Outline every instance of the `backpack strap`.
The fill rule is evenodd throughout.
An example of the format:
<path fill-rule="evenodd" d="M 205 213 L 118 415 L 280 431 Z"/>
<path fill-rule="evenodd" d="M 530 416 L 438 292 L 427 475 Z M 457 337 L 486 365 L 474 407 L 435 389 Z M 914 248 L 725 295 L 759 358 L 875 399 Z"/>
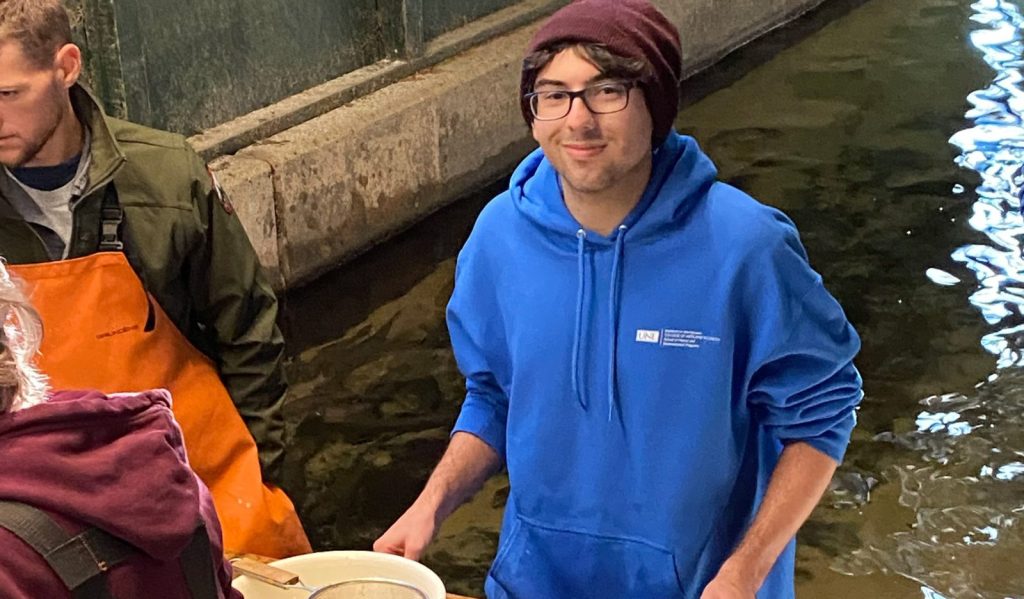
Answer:
<path fill-rule="evenodd" d="M 212 549 L 206 527 L 202 521 L 200 521 L 190 543 L 181 554 L 179 560 L 188 588 L 193 599 L 215 599 L 219 597 L 218 585 L 212 560 Z"/>
<path fill-rule="evenodd" d="M 110 595 L 103 577 L 99 576 L 138 552 L 133 546 L 118 538 L 96 528 L 89 528 L 76 535 L 71 535 L 44 512 L 34 507 L 16 502 L 0 501 L 0 526 L 8 530 L 34 549 L 48 564 L 76 599 L 108 599 Z"/>
<path fill-rule="evenodd" d="M 35 550 L 58 576 L 75 599 L 112 599 L 103 574 L 139 552 L 137 548 L 113 535 L 94 527 L 87 529 L 76 535 L 71 535 L 44 512 L 26 504 L 0 500 L 0 527 L 7 529 Z M 192 599 L 215 599 L 219 597 L 218 586 L 212 560 L 212 549 L 205 525 L 200 521 L 190 542 L 179 557 L 179 563 Z"/>

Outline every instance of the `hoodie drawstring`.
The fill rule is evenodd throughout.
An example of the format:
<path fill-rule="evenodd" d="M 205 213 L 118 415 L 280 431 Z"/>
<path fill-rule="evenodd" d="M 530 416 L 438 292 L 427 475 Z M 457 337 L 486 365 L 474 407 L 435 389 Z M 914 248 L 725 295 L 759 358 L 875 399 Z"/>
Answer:
<path fill-rule="evenodd" d="M 576 235 L 578 239 L 578 287 L 576 307 L 576 315 L 572 359 L 572 379 L 573 391 L 580 406 L 586 411 L 589 406 L 581 390 L 580 375 L 580 361 L 582 326 L 583 321 L 585 281 L 585 245 L 586 233 L 583 229 L 579 229 Z"/>
<path fill-rule="evenodd" d="M 624 237 L 628 227 L 624 225 L 619 225 L 614 251 L 613 262 L 610 285 L 609 310 L 609 316 L 610 332 L 608 382 L 609 391 L 608 402 L 608 421 L 611 422 L 618 403 L 617 380 L 617 357 L 619 314 L 619 302 L 621 282 L 620 271 L 623 257 L 624 243 Z"/>
<path fill-rule="evenodd" d="M 624 237 L 628 227 L 624 225 L 620 225 L 615 243 L 609 293 L 609 322 L 610 328 L 608 378 L 608 420 L 611 421 L 618 406 L 617 373 L 617 360 L 621 278 L 620 274 L 624 250 Z M 578 283 L 575 326 L 572 357 L 572 378 L 573 392 L 579 405 L 586 411 L 589 406 L 581 382 L 581 368 L 582 334 L 584 319 L 585 281 L 585 248 L 586 232 L 581 228 L 577 233 Z"/>

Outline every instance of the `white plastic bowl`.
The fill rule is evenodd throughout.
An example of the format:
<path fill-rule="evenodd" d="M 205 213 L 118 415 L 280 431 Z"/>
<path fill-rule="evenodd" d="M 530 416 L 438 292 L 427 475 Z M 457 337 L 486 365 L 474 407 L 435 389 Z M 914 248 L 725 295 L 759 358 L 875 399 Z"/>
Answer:
<path fill-rule="evenodd" d="M 417 562 L 393 555 L 367 551 L 326 551 L 291 557 L 275 561 L 271 565 L 285 569 L 299 576 L 302 582 L 313 588 L 358 578 L 373 577 L 389 578 L 414 585 L 430 599 L 446 599 L 446 592 L 442 581 L 432 570 Z M 248 577 L 243 574 L 233 581 L 232 586 L 243 593 L 246 599 L 296 599 L 308 596 L 308 592 L 300 590 L 284 590 Z"/>

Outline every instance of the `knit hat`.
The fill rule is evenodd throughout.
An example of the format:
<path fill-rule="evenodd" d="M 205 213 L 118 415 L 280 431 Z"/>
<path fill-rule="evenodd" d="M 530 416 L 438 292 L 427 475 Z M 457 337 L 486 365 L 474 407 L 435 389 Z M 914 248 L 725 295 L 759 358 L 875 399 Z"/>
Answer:
<path fill-rule="evenodd" d="M 562 42 L 573 42 L 602 44 L 612 53 L 626 58 L 643 60 L 651 66 L 652 74 L 642 87 L 653 121 L 653 141 L 657 146 L 668 136 L 678 111 L 681 70 L 681 49 L 678 31 L 670 21 L 646 0 L 575 0 L 552 15 L 534 36 L 529 45 L 527 55 Z M 524 97 L 521 101 L 521 109 L 527 124 L 532 126 L 533 115 Z M 525 68 L 521 80 L 521 96 L 531 92 L 532 81 L 527 81 Z"/>

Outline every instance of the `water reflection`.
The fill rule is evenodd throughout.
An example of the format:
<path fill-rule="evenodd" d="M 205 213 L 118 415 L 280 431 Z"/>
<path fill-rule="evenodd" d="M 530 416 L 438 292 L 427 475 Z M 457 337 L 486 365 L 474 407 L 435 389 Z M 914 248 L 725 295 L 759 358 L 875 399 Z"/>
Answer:
<path fill-rule="evenodd" d="M 951 394 L 927 398 L 923 403 L 928 409 L 917 418 L 918 430 L 901 433 L 888 433 L 877 436 L 876 441 L 891 444 L 893 453 L 909 452 L 914 458 L 892 466 L 885 476 L 899 479 L 899 503 L 913 512 L 913 521 L 909 529 L 869 538 L 868 543 L 836 561 L 834 566 L 847 575 L 860 576 L 880 571 L 893 571 L 925 585 L 924 596 L 931 598 L 1000 598 L 1024 596 L 1024 570 L 1020 551 L 1024 543 L 1024 433 L 1019 425 L 1024 417 L 1024 372 L 1014 368 L 984 383 L 971 395 Z"/>
<path fill-rule="evenodd" d="M 969 225 L 987 237 L 990 245 L 976 244 L 963 246 L 954 252 L 953 258 L 973 271 L 979 282 L 979 289 L 969 299 L 981 312 L 987 323 L 1002 328 L 983 337 L 982 344 L 986 350 L 998 356 L 998 367 L 1003 368 L 1024 364 L 1024 260 L 1021 251 L 1021 239 L 1024 234 L 1024 218 L 1021 213 L 1021 170 L 1024 163 L 1024 127 L 1021 116 L 1024 103 L 1021 68 L 1024 49 L 1021 39 L 1021 30 L 1024 20 L 1018 7 L 1006 0 L 983 0 L 973 4 L 971 20 L 981 26 L 970 33 L 970 41 L 981 53 L 983 60 L 997 73 L 994 81 L 984 89 L 972 93 L 967 97 L 972 107 L 965 115 L 974 125 L 953 135 L 949 142 L 962 150 L 955 163 L 978 174 L 982 180 L 976 188 L 977 197 Z M 947 273 L 934 269 L 928 274 L 935 283 L 948 284 Z"/>
<path fill-rule="evenodd" d="M 981 337 L 982 348 L 997 356 L 997 371 L 968 394 L 950 393 L 927 397 L 912 430 L 880 433 L 874 440 L 912 453 L 908 460 L 891 466 L 885 476 L 900 480 L 899 503 L 913 512 L 913 523 L 907 530 L 869 537 L 864 545 L 833 564 L 847 575 L 863 575 L 879 571 L 894 571 L 923 585 L 920 590 L 926 599 L 953 597 L 1020 597 L 1024 591 L 1020 549 L 1024 544 L 1024 466 L 1024 438 L 1018 426 L 1024 416 L 1024 377 L 1017 367 L 1024 366 L 1024 260 L 1021 250 L 1024 222 L 1021 212 L 1022 170 L 1024 163 L 1024 128 L 1021 116 L 1024 105 L 1021 70 L 1024 47 L 1020 36 L 1024 20 L 1017 5 L 1001 0 L 982 0 L 971 5 L 971 20 L 977 25 L 968 38 L 997 75 L 988 87 L 968 95 L 970 127 L 955 133 L 948 141 L 962 151 L 954 162 L 981 177 L 968 224 L 988 242 L 960 246 L 951 256 L 975 275 L 979 286 L 968 298 L 987 324 L 999 328 Z M 959 276 L 931 267 L 925 274 L 935 284 L 948 287 L 961 283 Z M 961 195 L 965 188 L 957 183 L 951 193 Z"/>

